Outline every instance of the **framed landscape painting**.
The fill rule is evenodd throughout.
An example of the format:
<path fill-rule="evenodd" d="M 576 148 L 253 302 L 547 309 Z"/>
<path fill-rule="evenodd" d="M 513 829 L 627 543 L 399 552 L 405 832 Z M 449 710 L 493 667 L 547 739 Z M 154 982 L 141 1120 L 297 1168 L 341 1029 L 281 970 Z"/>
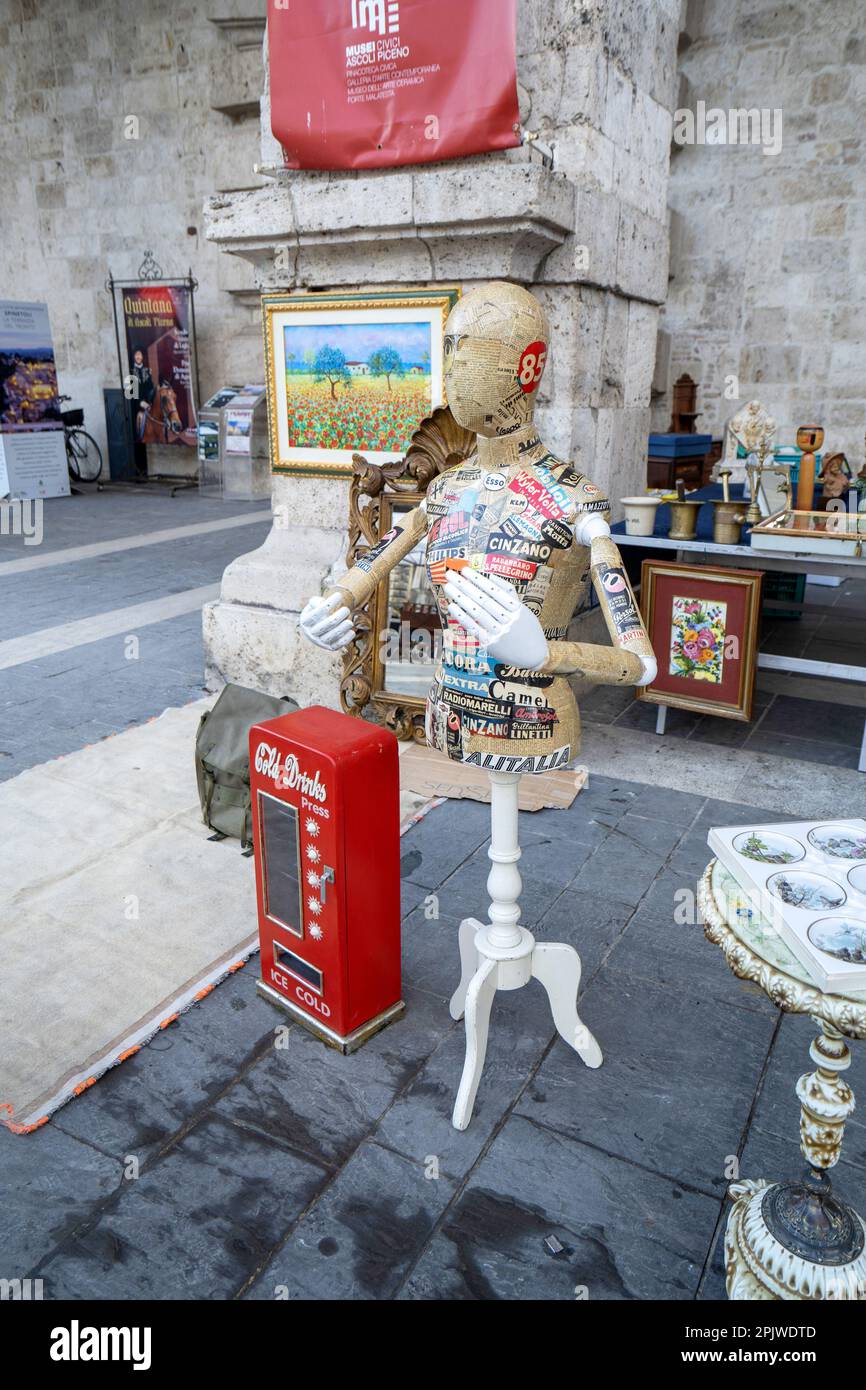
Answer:
<path fill-rule="evenodd" d="M 460 292 L 454 287 L 373 291 L 354 294 L 264 295 L 262 301 L 271 459 L 273 471 L 350 477 L 352 453 L 359 452 L 376 464 L 402 458 L 419 423 L 443 402 L 443 333 L 445 321 Z"/>
<path fill-rule="evenodd" d="M 744 721 L 751 720 L 756 665 L 763 572 L 672 564 L 644 560 L 641 573 L 640 606 L 658 664 L 658 675 L 649 686 L 637 689 L 638 699 Z"/>

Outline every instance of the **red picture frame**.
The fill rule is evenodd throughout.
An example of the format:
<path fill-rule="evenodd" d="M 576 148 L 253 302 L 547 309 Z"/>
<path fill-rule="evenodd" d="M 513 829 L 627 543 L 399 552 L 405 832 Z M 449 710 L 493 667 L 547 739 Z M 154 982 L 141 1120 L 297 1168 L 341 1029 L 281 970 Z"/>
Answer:
<path fill-rule="evenodd" d="M 649 559 L 642 563 L 640 607 L 658 664 L 658 674 L 651 684 L 636 691 L 638 699 L 743 721 L 751 720 L 756 669 L 763 572 L 663 563 Z"/>

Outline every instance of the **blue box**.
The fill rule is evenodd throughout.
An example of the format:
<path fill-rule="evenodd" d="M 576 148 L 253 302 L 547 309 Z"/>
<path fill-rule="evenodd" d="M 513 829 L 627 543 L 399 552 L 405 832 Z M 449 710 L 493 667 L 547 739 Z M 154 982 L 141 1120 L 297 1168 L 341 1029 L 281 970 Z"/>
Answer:
<path fill-rule="evenodd" d="M 703 457 L 712 447 L 712 436 L 707 434 L 695 434 L 669 433 L 665 434 L 651 433 L 648 438 L 649 455 L 659 458 L 676 458 L 699 456 Z"/>

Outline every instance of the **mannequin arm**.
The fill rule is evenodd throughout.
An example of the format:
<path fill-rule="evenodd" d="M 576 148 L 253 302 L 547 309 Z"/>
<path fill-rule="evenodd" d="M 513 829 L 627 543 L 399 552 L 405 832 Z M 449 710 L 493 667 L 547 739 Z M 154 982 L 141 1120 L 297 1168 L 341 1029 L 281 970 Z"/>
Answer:
<path fill-rule="evenodd" d="M 561 641 L 549 641 L 549 658 L 540 669 L 545 675 L 581 675 L 596 684 L 611 685 L 637 685 L 642 683 L 643 665 L 636 654 L 595 644 Z"/>
<path fill-rule="evenodd" d="M 377 544 L 367 551 L 326 595 L 311 597 L 299 616 L 299 628 L 302 635 L 319 647 L 332 651 L 340 651 L 356 638 L 352 610 L 363 605 L 398 562 L 408 554 L 425 534 L 427 529 L 426 505 L 422 503 L 403 517 Z"/>
<path fill-rule="evenodd" d="M 424 502 L 403 516 L 377 544 L 369 549 L 328 593 L 338 592 L 349 609 L 361 606 L 369 599 L 379 584 L 391 571 L 415 546 L 426 533 L 428 521 Z"/>
<path fill-rule="evenodd" d="M 585 522 L 584 539 L 590 541 L 592 582 L 613 644 L 612 648 L 589 644 L 552 641 L 548 643 L 549 659 L 541 669 L 546 674 L 580 674 L 600 684 L 619 685 L 647 685 L 656 677 L 657 663 L 618 550 L 610 535 L 607 523 L 596 515 Z"/>

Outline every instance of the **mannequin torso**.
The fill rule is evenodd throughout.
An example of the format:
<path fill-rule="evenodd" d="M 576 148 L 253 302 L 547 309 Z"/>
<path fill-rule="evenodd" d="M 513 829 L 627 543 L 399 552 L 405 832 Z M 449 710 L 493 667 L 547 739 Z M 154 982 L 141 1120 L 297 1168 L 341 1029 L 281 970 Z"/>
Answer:
<path fill-rule="evenodd" d="M 427 491 L 427 568 L 439 604 L 444 636 L 442 656 L 427 703 L 426 731 L 429 743 L 453 758 L 500 770 L 543 771 L 569 763 L 579 748 L 579 717 L 572 689 L 561 675 L 520 668 L 495 660 L 449 614 L 444 585 L 455 564 L 494 574 L 510 583 L 524 605 L 537 615 L 547 641 L 563 641 L 572 613 L 585 597 L 590 579 L 590 551 L 575 541 L 573 526 L 579 512 L 606 513 L 608 502 L 588 479 L 549 453 L 531 425 L 506 439 L 482 440 L 479 456 L 439 477 Z"/>

